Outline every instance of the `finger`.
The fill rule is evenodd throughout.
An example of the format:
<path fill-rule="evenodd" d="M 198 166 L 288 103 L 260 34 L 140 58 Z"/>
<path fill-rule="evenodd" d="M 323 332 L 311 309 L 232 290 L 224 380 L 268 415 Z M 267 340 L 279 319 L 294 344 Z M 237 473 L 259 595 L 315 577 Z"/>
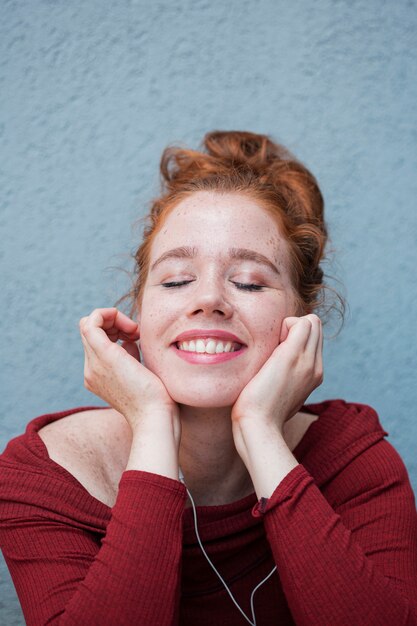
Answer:
<path fill-rule="evenodd" d="M 281 345 L 284 341 L 290 343 L 292 348 L 297 354 L 305 349 L 311 333 L 312 328 L 312 324 L 306 315 L 302 317 L 289 317 L 284 319 L 281 331 L 281 337 L 286 337 L 281 341 Z"/>
<path fill-rule="evenodd" d="M 87 319 L 86 315 L 85 317 L 82 317 L 79 322 L 79 326 L 81 327 L 85 322 Z"/>
<path fill-rule="evenodd" d="M 83 319 L 80 323 L 80 331 L 94 352 L 99 353 L 106 349 L 109 344 L 109 340 L 114 343 L 120 339 L 125 340 L 134 341 L 139 339 L 139 329 L 138 324 L 113 307 L 112 309 L 96 309 L 88 317 Z"/>
<path fill-rule="evenodd" d="M 322 383 L 323 379 L 323 360 L 322 356 L 323 340 L 322 324 L 320 319 L 316 314 L 311 314 L 307 316 L 310 320 L 312 325 L 310 336 L 308 340 L 305 352 L 306 355 L 310 361 L 312 368 L 313 379 L 316 386 Z"/>
<path fill-rule="evenodd" d="M 106 331 L 114 328 L 127 335 L 130 336 L 138 334 L 138 323 L 132 320 L 126 315 L 114 307 L 110 308 L 102 308 L 94 310 L 89 317 L 91 321 L 102 328 Z"/>
<path fill-rule="evenodd" d="M 280 334 L 279 343 L 281 343 L 287 339 L 290 328 L 295 324 L 298 319 L 297 317 L 288 317 L 283 319 L 281 326 Z"/>
<path fill-rule="evenodd" d="M 322 338 L 321 328 L 322 326 L 320 318 L 314 314 L 310 314 L 305 316 L 311 323 L 311 330 L 306 347 L 306 352 L 316 359 L 318 349 L 320 345 Z"/>
<path fill-rule="evenodd" d="M 107 335 L 112 342 L 117 342 L 118 340 L 135 341 L 139 340 L 139 334 L 137 330 L 132 333 L 128 333 L 121 331 L 116 328 L 112 328 L 105 331 Z"/>
<path fill-rule="evenodd" d="M 323 362 L 323 333 L 322 324 L 320 324 L 320 338 L 318 343 L 315 362 L 316 368 L 316 375 L 320 385 L 323 381 L 323 369 L 324 371 Z"/>
<path fill-rule="evenodd" d="M 323 349 L 323 328 L 322 323 L 320 323 L 319 328 L 319 340 L 317 345 L 316 354 L 316 359 L 320 358 L 321 359 L 322 359 Z"/>
<path fill-rule="evenodd" d="M 110 343 L 107 335 L 103 329 L 94 326 L 89 318 L 84 318 L 84 322 L 80 324 L 80 332 L 82 341 L 86 352 L 96 354 L 105 349 Z"/>
<path fill-rule="evenodd" d="M 90 386 L 87 382 L 90 370 L 91 370 L 91 361 L 90 357 L 91 351 L 86 340 L 84 338 L 82 334 L 81 335 L 81 339 L 83 344 L 84 350 L 84 369 L 83 367 L 84 375 L 84 384 L 86 388 L 90 390 Z"/>
<path fill-rule="evenodd" d="M 81 340 L 83 345 L 84 351 L 84 370 L 91 368 L 97 360 L 97 355 L 91 346 L 87 339 L 81 331 Z"/>
<path fill-rule="evenodd" d="M 83 324 L 85 323 L 86 317 L 84 317 L 79 321 L 80 336 L 83 346 L 84 350 L 84 354 L 86 362 L 89 358 L 89 357 L 92 353 L 90 346 L 84 334 L 84 328 Z"/>

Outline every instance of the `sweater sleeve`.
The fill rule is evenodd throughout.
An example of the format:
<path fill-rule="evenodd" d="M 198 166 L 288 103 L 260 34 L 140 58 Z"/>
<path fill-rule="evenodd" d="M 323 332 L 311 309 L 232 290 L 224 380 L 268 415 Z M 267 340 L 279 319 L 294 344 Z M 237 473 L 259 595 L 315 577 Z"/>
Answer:
<path fill-rule="evenodd" d="M 106 626 L 140 624 L 144 626 L 172 626 L 178 623 L 181 552 L 182 548 L 182 517 L 185 501 L 185 489 L 179 482 L 146 472 L 126 471 L 121 478 L 118 496 L 102 542 L 98 535 L 65 519 L 54 518 L 42 508 L 10 502 L 2 508 L 0 532 L 1 546 L 16 588 L 28 626 L 56 624 L 62 626 L 83 624 Z"/>
<path fill-rule="evenodd" d="M 279 485 L 269 500 L 261 500 L 252 512 L 256 516 L 263 516 L 266 531 L 289 607 L 297 626 L 307 626 L 327 624 L 334 626 L 368 626 L 373 623 L 382 626 L 415 626 L 417 622 L 417 522 L 414 498 L 406 470 L 399 456 L 388 442 L 382 440 L 356 458 L 320 491 L 310 474 L 300 465 L 293 469 Z"/>

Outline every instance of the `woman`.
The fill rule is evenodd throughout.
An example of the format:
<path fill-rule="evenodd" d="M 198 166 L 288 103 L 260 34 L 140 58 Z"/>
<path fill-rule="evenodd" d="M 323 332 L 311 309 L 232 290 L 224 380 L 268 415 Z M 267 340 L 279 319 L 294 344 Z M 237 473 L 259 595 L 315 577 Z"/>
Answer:
<path fill-rule="evenodd" d="M 322 302 L 323 276 L 320 265 L 327 237 L 321 193 L 313 176 L 285 150 L 265 136 L 239 132 L 216 132 L 206 135 L 203 152 L 172 148 L 165 150 L 160 167 L 165 181 L 162 195 L 153 203 L 143 242 L 138 251 L 131 320 L 115 308 L 97 309 L 79 322 L 85 353 L 85 386 L 106 401 L 110 408 L 81 408 L 32 420 L 25 434 L 10 442 L 1 459 L 0 539 L 28 624 L 167 625 L 273 625 L 417 625 L 417 529 L 414 499 L 406 471 L 371 408 L 338 400 L 305 406 L 306 397 L 322 382 L 322 328 L 315 312 Z"/>

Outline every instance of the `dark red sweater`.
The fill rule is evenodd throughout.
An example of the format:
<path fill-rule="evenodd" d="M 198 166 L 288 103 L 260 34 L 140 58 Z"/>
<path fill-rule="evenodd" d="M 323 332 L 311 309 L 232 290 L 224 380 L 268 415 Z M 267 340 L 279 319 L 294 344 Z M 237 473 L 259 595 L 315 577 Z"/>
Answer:
<path fill-rule="evenodd" d="M 293 453 L 301 463 L 284 478 L 268 501 L 258 502 L 254 494 L 230 505 L 197 507 L 200 534 L 207 551 L 248 616 L 251 590 L 271 571 L 275 561 L 278 571 L 255 593 L 256 626 L 415 626 L 417 622 L 417 519 L 413 494 L 403 462 L 387 440 L 373 409 L 362 405 L 331 401 L 303 408 L 319 415 Z M 29 424 L 25 434 L 11 441 L 0 459 L 0 544 L 15 584 L 28 625 L 59 624 L 110 626 L 243 626 L 247 624 L 208 565 L 196 541 L 191 509 L 185 509 L 186 493 L 183 483 L 139 470 L 124 472 L 115 506 L 111 509 L 91 496 L 66 470 L 50 460 L 37 431 L 46 424 L 84 408 L 39 417 Z"/>

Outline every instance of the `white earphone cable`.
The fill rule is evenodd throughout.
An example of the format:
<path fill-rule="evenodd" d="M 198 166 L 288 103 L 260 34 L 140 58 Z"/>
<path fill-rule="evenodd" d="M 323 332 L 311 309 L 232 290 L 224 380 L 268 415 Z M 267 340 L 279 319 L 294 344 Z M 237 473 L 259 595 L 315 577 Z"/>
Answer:
<path fill-rule="evenodd" d="M 256 626 L 256 619 L 254 609 L 254 594 L 269 578 L 276 570 L 276 565 L 272 570 L 252 591 L 250 601 L 252 617 L 253 621 L 247 616 L 234 597 L 223 578 L 218 571 L 207 554 L 202 544 L 198 530 L 197 516 L 195 504 L 190 492 L 186 486 L 187 493 L 190 499 L 192 505 L 194 520 L 195 530 L 198 542 L 205 557 L 225 588 L 231 599 L 243 616 L 251 626 Z M 183 483 L 184 481 L 182 473 L 180 473 L 180 479 Z"/>

